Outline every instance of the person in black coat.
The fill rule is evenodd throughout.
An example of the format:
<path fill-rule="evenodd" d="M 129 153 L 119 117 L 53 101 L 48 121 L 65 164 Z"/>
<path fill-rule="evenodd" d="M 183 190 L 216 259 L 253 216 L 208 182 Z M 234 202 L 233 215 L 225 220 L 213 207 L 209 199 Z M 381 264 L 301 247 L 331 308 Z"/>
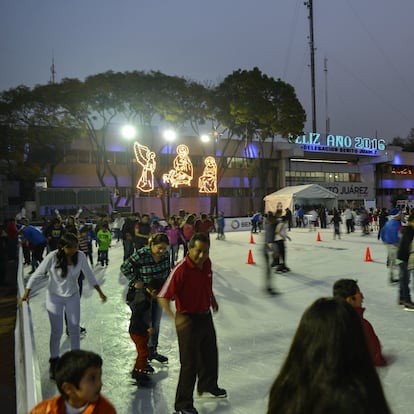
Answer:
<path fill-rule="evenodd" d="M 407 226 L 404 226 L 401 239 L 398 247 L 397 258 L 401 261 L 399 264 L 400 271 L 399 274 L 399 304 L 404 305 L 404 309 L 410 311 L 414 311 L 414 304 L 411 299 L 409 284 L 410 278 L 410 273 L 408 269 L 408 262 L 410 254 L 411 248 L 411 244 L 413 240 L 414 236 L 414 212 L 407 218 Z"/>

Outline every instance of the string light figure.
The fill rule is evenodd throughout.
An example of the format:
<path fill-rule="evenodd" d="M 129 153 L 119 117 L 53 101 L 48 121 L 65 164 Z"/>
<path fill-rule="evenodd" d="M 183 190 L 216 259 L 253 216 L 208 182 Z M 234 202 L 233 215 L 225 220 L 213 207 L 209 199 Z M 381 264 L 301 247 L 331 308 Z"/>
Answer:
<path fill-rule="evenodd" d="M 151 192 L 154 188 L 154 174 L 156 167 L 156 162 L 155 160 L 156 154 L 147 147 L 143 145 L 138 142 L 134 142 L 134 151 L 137 162 L 142 166 L 142 170 L 141 175 L 136 186 L 140 191 L 147 192 Z"/>
<path fill-rule="evenodd" d="M 217 193 L 217 164 L 215 158 L 211 156 L 207 156 L 204 162 L 205 166 L 202 174 L 199 178 L 198 182 L 199 192 L 202 193 Z"/>
<path fill-rule="evenodd" d="M 189 156 L 189 148 L 183 144 L 179 144 L 176 149 L 177 155 L 174 160 L 173 165 L 174 168 L 167 173 L 163 174 L 163 179 L 164 183 L 169 183 L 171 187 L 176 188 L 179 186 L 185 185 L 190 186 L 193 178 L 193 165 Z"/>

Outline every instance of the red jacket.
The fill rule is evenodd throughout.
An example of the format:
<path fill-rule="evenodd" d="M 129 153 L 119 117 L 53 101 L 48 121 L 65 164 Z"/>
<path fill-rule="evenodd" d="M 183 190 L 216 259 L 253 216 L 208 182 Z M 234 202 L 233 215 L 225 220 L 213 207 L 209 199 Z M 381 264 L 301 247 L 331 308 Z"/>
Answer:
<path fill-rule="evenodd" d="M 30 414 L 66 414 L 65 401 L 62 395 L 59 395 L 47 400 L 45 400 L 36 405 L 30 412 Z M 83 414 L 116 414 L 116 411 L 112 404 L 104 397 L 101 395 L 95 403 L 90 403 L 82 413 Z"/>
<path fill-rule="evenodd" d="M 361 319 L 362 324 L 364 333 L 366 340 L 371 356 L 373 362 L 375 366 L 386 366 L 387 362 L 383 355 L 382 356 L 381 346 L 380 342 L 375 332 L 373 327 L 370 322 L 366 320 L 363 316 L 365 308 L 354 308 L 357 312 Z"/>

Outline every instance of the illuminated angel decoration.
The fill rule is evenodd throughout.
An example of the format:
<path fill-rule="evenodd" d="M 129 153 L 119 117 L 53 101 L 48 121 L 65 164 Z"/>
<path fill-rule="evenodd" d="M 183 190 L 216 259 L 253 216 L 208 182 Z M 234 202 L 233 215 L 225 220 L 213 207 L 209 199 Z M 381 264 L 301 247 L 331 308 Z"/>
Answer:
<path fill-rule="evenodd" d="M 217 193 L 217 166 L 215 158 L 209 155 L 204 162 L 205 166 L 202 174 L 199 178 L 198 185 L 200 193 Z"/>
<path fill-rule="evenodd" d="M 176 188 L 180 185 L 185 185 L 190 186 L 193 178 L 193 165 L 189 157 L 189 150 L 187 146 L 183 144 L 179 144 L 176 149 L 177 155 L 174 160 L 173 165 L 174 168 L 169 171 L 169 173 L 163 174 L 163 181 L 166 183 L 170 183 L 171 186 Z"/>
<path fill-rule="evenodd" d="M 138 142 L 134 142 L 134 151 L 137 162 L 142 166 L 142 172 L 137 184 L 136 187 L 140 190 L 144 192 L 151 192 L 154 188 L 154 172 L 156 168 L 156 162 L 155 160 L 156 154 L 147 147 L 143 145 Z"/>

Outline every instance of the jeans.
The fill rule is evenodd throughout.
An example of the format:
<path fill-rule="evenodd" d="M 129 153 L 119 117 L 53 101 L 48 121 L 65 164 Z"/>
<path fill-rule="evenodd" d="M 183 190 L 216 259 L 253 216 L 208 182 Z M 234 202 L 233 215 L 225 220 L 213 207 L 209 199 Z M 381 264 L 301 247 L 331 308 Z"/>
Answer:
<path fill-rule="evenodd" d="M 151 334 L 150 333 L 148 347 L 154 349 L 154 351 L 157 349 L 158 343 L 159 332 L 160 328 L 160 324 L 162 313 L 162 309 L 159 304 L 157 299 L 153 299 L 152 303 L 151 314 L 151 318 L 153 331 Z"/>
<path fill-rule="evenodd" d="M 100 260 L 102 267 L 104 264 L 108 265 L 108 250 L 99 250 L 98 252 L 99 258 L 99 262 Z"/>
<path fill-rule="evenodd" d="M 387 250 L 388 259 L 389 271 L 389 277 L 394 280 L 394 275 L 397 271 L 397 266 L 396 262 L 398 250 L 398 245 L 392 244 L 386 244 Z M 401 272 L 401 267 L 400 270 Z"/>
<path fill-rule="evenodd" d="M 407 267 L 408 267 L 408 262 L 403 261 L 399 264 L 400 272 L 399 277 L 400 289 L 399 293 L 400 297 L 399 297 L 401 301 L 407 302 L 411 302 L 411 298 L 409 285 L 410 279 L 410 272 Z"/>
<path fill-rule="evenodd" d="M 171 268 L 174 267 L 179 246 L 178 244 L 171 244 L 169 247 L 170 252 L 170 256 Z"/>

